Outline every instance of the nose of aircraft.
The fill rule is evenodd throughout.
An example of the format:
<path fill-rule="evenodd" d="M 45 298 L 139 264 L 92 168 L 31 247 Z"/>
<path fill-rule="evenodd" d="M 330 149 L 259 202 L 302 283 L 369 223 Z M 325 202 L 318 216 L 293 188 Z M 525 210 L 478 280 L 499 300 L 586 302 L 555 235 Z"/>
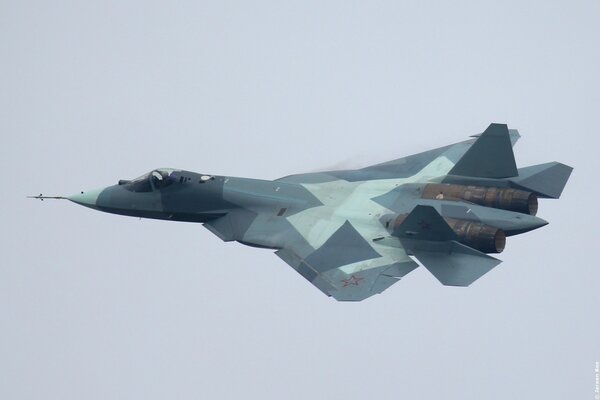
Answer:
<path fill-rule="evenodd" d="M 67 197 L 68 200 L 86 207 L 95 208 L 97 207 L 97 200 L 100 194 L 105 188 L 91 190 L 72 195 Z"/>

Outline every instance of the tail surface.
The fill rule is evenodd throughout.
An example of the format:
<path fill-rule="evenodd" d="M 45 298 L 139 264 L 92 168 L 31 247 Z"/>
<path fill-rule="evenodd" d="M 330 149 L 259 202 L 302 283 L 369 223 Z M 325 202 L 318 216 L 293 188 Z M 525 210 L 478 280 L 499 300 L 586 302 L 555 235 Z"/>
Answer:
<path fill-rule="evenodd" d="M 543 198 L 550 198 L 555 199 L 559 198 L 570 176 L 573 169 L 572 167 L 556 162 L 541 164 L 518 169 L 518 177 L 510 179 L 514 186 L 530 191 Z"/>
<path fill-rule="evenodd" d="M 492 123 L 478 138 L 468 150 L 460 159 L 449 172 L 449 175 L 463 176 L 479 178 L 493 178 L 497 179 L 517 176 L 518 172 L 512 148 L 511 137 L 507 125 L 503 124 Z"/>
<path fill-rule="evenodd" d="M 452 286 L 468 286 L 502 262 L 501 261 L 475 249 L 458 242 L 456 234 L 437 211 L 432 206 L 417 205 L 393 234 L 400 238 L 404 247 L 419 260 L 443 285 Z"/>

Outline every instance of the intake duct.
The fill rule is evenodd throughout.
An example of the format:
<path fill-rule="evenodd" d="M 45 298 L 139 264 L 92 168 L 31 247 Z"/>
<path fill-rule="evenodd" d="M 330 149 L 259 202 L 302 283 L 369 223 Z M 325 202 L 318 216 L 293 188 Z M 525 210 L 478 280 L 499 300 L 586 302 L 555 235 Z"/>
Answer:
<path fill-rule="evenodd" d="M 444 220 L 454 232 L 457 236 L 457 241 L 465 245 L 485 253 L 500 253 L 504 250 L 506 242 L 506 236 L 503 230 L 489 226 L 476 222 L 458 219 L 443 217 Z M 386 227 L 393 232 L 397 230 L 407 217 L 407 214 L 401 214 L 396 217 L 390 227 L 390 222 L 386 223 Z"/>
<path fill-rule="evenodd" d="M 537 196 L 533 193 L 516 189 L 508 188 L 468 186 L 451 184 L 427 184 L 423 189 L 421 198 L 426 199 L 432 199 L 458 201 L 462 200 L 483 206 L 507 210 L 532 215 L 536 215 L 538 207 L 538 201 Z"/>

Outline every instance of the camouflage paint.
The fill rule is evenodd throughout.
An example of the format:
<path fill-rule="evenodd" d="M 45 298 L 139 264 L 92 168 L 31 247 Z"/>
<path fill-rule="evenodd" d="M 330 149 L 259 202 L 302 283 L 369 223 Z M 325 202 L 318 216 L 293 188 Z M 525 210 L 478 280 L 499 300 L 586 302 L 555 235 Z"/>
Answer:
<path fill-rule="evenodd" d="M 162 169 L 147 175 L 150 181 L 121 181 L 119 185 L 68 197 L 73 202 L 102 211 L 130 216 L 201 223 L 224 241 L 236 241 L 254 247 L 275 249 L 278 256 L 325 294 L 341 301 L 360 301 L 386 289 L 419 265 L 409 255 L 415 256 L 444 285 L 467 286 L 501 262 L 496 259 L 458 242 L 458 237 L 444 218 L 468 221 L 504 232 L 507 236 L 521 233 L 546 225 L 546 221 L 533 215 L 492 207 L 493 203 L 473 204 L 462 198 L 446 198 L 422 194 L 428 184 L 478 185 L 481 193 L 496 193 L 496 188 L 513 188 L 544 198 L 559 198 L 573 168 L 555 162 L 517 169 L 512 148 L 520 136 L 516 130 L 509 130 L 504 124 L 491 124 L 487 130 L 473 139 L 361 169 L 292 175 L 272 181 L 202 174 L 182 170 Z M 136 182 L 149 185 L 153 189 L 145 192 L 132 191 Z M 391 230 L 390 222 L 405 216 Z M 453 222 L 453 226 L 467 226 Z"/>

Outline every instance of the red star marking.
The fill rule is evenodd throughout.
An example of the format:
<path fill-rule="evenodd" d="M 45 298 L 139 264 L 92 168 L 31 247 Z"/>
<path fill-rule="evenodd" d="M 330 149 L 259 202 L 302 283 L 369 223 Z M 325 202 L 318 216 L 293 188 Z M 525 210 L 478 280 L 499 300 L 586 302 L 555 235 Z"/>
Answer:
<path fill-rule="evenodd" d="M 418 222 L 419 226 L 424 230 L 429 230 L 431 228 L 431 224 L 423 220 L 422 220 Z"/>
<path fill-rule="evenodd" d="M 353 275 L 349 278 L 343 279 L 341 282 L 343 283 L 343 287 L 347 287 L 352 285 L 357 286 L 359 285 L 360 281 L 364 280 L 365 279 L 361 277 L 357 277 Z"/>

